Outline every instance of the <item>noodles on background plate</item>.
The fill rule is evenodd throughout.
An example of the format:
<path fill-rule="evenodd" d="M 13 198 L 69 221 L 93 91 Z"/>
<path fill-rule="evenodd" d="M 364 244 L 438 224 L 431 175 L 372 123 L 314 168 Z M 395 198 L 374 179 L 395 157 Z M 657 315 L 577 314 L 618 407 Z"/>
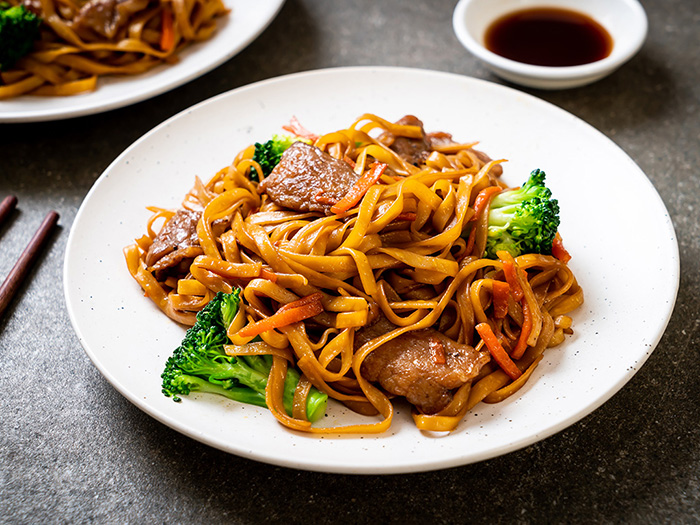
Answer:
<path fill-rule="evenodd" d="M 408 115 L 394 124 L 372 114 L 361 115 L 350 127 L 315 137 L 295 122 L 289 129 L 298 137 L 270 175 L 255 159 L 256 145 L 247 147 L 206 183 L 197 178 L 178 211 L 153 207 L 146 234 L 124 249 L 128 268 L 145 293 L 170 318 L 189 327 L 215 294 L 241 289 L 241 306 L 227 330 L 229 355 L 267 354 L 273 359 L 268 386 L 268 406 L 281 423 L 295 430 L 317 433 L 378 433 L 389 429 L 394 412 L 392 398 L 403 396 L 413 405 L 413 420 L 420 430 L 452 431 L 476 404 L 500 402 L 517 392 L 531 376 L 547 349 L 559 345 L 572 330 L 570 312 L 583 303 L 583 293 L 567 263 L 568 257 L 557 234 L 553 254 L 527 253 L 513 257 L 505 250 L 486 257 L 490 201 L 508 187 L 500 180 L 502 160 L 493 160 L 469 143 L 458 143 L 447 132 L 425 133 L 421 121 Z M 286 416 L 280 388 L 289 365 L 302 372 L 294 405 L 302 404 L 312 386 L 355 411 L 373 418 L 365 424 L 325 428 L 311 425 L 301 412 Z M 304 170 L 316 166 L 327 181 L 302 176 Z"/>
<path fill-rule="evenodd" d="M 26 0 L 23 5 L 41 17 L 40 36 L 31 52 L 18 60 L 10 70 L 0 72 L 0 99 L 7 99 L 27 94 L 41 96 L 64 96 L 96 90 L 98 77 L 104 75 L 131 75 L 143 73 L 160 64 L 176 62 L 178 52 L 190 43 L 209 39 L 216 30 L 216 18 L 227 14 L 228 10 L 221 0 L 127 0 L 120 2 L 113 0 L 90 0 L 86 2 L 67 0 Z M 10 4 L 19 5 L 18 0 L 10 0 Z"/>

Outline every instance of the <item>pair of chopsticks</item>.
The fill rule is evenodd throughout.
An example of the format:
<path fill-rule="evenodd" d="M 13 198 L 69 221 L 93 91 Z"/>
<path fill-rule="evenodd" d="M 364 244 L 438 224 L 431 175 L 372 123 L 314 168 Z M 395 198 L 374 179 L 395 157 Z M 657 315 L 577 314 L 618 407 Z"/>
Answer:
<path fill-rule="evenodd" d="M 40 226 L 31 239 L 0 287 L 0 318 L 4 312 L 28 274 L 35 261 L 49 238 L 50 234 L 57 223 L 59 217 L 58 213 L 54 211 L 50 211 L 45 217 Z M 0 226 L 5 222 L 15 208 L 17 203 L 17 198 L 11 195 L 6 197 L 0 204 Z"/>

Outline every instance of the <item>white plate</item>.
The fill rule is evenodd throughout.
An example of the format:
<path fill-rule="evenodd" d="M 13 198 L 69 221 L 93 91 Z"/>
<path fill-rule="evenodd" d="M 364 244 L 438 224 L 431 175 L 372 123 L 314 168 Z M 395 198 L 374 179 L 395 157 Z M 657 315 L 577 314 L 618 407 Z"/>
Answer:
<path fill-rule="evenodd" d="M 343 68 L 296 74 L 244 87 L 201 103 L 164 122 L 131 146 L 105 171 L 85 199 L 72 228 L 66 254 L 64 280 L 68 310 L 78 337 L 100 372 L 131 402 L 168 426 L 219 449 L 269 463 L 311 470 L 352 473 L 396 473 L 444 468 L 487 459 L 531 444 L 567 427 L 600 406 L 633 376 L 658 343 L 672 312 L 679 281 L 678 247 L 671 220 L 653 185 L 629 157 L 605 136 L 571 114 L 529 95 L 488 82 L 438 72 L 388 68 Z M 189 397 L 178 404 L 160 394 L 160 374 L 166 359 L 178 344 L 185 330 L 167 319 L 143 294 L 127 272 L 121 249 L 144 231 L 148 205 L 177 206 L 197 175 L 207 178 L 231 161 L 238 150 L 253 142 L 265 140 L 294 114 L 308 129 L 321 133 L 345 127 L 365 111 L 395 120 L 409 112 L 423 118 L 427 131 L 446 130 L 462 141 L 481 140 L 480 148 L 492 156 L 509 158 L 503 177 L 512 185 L 521 184 L 533 168 L 543 168 L 562 210 L 562 235 L 573 258 L 571 265 L 587 295 L 585 305 L 574 313 L 575 335 L 548 353 L 521 395 L 499 404 L 477 406 L 452 434 L 437 436 L 417 431 L 406 408 L 400 406 L 390 431 L 381 435 L 319 438 L 286 430 L 266 410 L 211 396 Z M 324 426 L 366 420 L 331 403 Z"/>
<path fill-rule="evenodd" d="M 218 20 L 218 29 L 211 39 L 188 46 L 179 56 L 179 62 L 172 65 L 161 65 L 143 74 L 127 76 L 103 76 L 98 79 L 98 88 L 93 92 L 69 97 L 44 97 L 26 96 L 0 101 L 0 123 L 46 121 L 89 115 L 115 109 L 153 97 L 184 84 L 208 72 L 236 55 L 255 39 L 272 22 L 285 0 L 224 0 L 225 5 L 231 9 L 229 15 Z"/>

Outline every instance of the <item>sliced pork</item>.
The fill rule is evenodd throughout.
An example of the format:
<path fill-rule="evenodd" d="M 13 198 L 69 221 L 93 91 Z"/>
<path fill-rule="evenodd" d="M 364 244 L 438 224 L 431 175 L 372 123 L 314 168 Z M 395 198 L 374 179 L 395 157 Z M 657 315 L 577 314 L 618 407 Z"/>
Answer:
<path fill-rule="evenodd" d="M 110 39 L 114 38 L 120 28 L 126 24 L 132 14 L 143 11 L 148 5 L 148 0 L 90 0 L 83 5 L 71 24 L 73 29 L 79 32 L 86 29 Z"/>
<path fill-rule="evenodd" d="M 430 329 L 424 329 L 406 333 L 384 344 L 369 354 L 362 364 L 361 373 L 367 380 L 379 383 L 387 392 L 404 397 L 424 414 L 434 414 L 443 409 L 452 399 L 454 390 L 476 377 L 483 365 L 490 361 L 488 354 L 478 352 L 471 346 L 454 341 L 438 331 Z M 355 343 L 357 348 L 369 341 L 398 328 L 381 315 L 375 324 L 357 331 Z"/>
<path fill-rule="evenodd" d="M 421 131 L 421 138 L 395 137 L 387 132 L 378 139 L 383 143 L 388 146 L 407 162 L 418 166 L 426 160 L 434 148 L 447 146 L 455 143 L 451 134 L 439 131 L 437 132 L 425 133 L 423 122 L 413 115 L 407 115 L 396 121 L 396 124 L 403 125 L 407 125 L 420 127 Z M 488 155 L 481 151 L 477 150 L 473 150 L 476 155 L 482 162 L 486 163 L 492 160 Z M 500 165 L 495 165 L 490 171 L 493 175 L 498 176 L 502 175 L 503 170 Z"/>
<path fill-rule="evenodd" d="M 184 261 L 185 265 L 202 252 L 197 235 L 197 225 L 201 216 L 201 212 L 186 210 L 182 209 L 178 211 L 163 227 L 152 243 L 146 255 L 145 262 L 150 268 L 158 273 L 157 278 L 161 277 L 160 273 L 170 268 L 177 269 L 177 274 L 181 269 Z"/>
<path fill-rule="evenodd" d="M 331 206 L 341 200 L 359 178 L 347 162 L 334 158 L 314 146 L 301 142 L 297 142 L 285 151 L 279 163 L 260 185 L 261 190 L 267 193 L 275 204 L 294 210 L 306 212 L 319 212 L 332 216 Z"/>
<path fill-rule="evenodd" d="M 422 121 L 413 115 L 406 115 L 397 121 L 396 124 L 403 125 L 418 126 L 421 130 L 421 138 L 395 137 L 383 137 L 382 141 L 386 144 L 402 158 L 407 162 L 411 164 L 417 165 L 425 161 L 429 155 L 431 150 L 431 146 L 426 137 Z"/>

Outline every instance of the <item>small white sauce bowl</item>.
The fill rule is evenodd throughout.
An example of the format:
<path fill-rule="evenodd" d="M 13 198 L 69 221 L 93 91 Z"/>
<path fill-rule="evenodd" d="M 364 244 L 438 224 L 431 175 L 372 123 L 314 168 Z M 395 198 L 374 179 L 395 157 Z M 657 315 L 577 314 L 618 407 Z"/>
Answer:
<path fill-rule="evenodd" d="M 592 83 L 610 74 L 635 55 L 642 45 L 647 35 L 648 21 L 644 9 L 637 0 L 459 0 L 453 15 L 453 27 L 457 37 L 467 50 L 481 60 L 497 75 L 506 80 L 525 86 L 549 90 L 573 88 Z M 508 59 L 492 52 L 484 46 L 484 37 L 487 29 L 497 19 L 511 12 L 536 7 L 550 7 L 570 9 L 588 15 L 604 27 L 612 37 L 613 47 L 609 57 L 587 64 L 562 67 L 542 66 L 527 64 Z"/>

